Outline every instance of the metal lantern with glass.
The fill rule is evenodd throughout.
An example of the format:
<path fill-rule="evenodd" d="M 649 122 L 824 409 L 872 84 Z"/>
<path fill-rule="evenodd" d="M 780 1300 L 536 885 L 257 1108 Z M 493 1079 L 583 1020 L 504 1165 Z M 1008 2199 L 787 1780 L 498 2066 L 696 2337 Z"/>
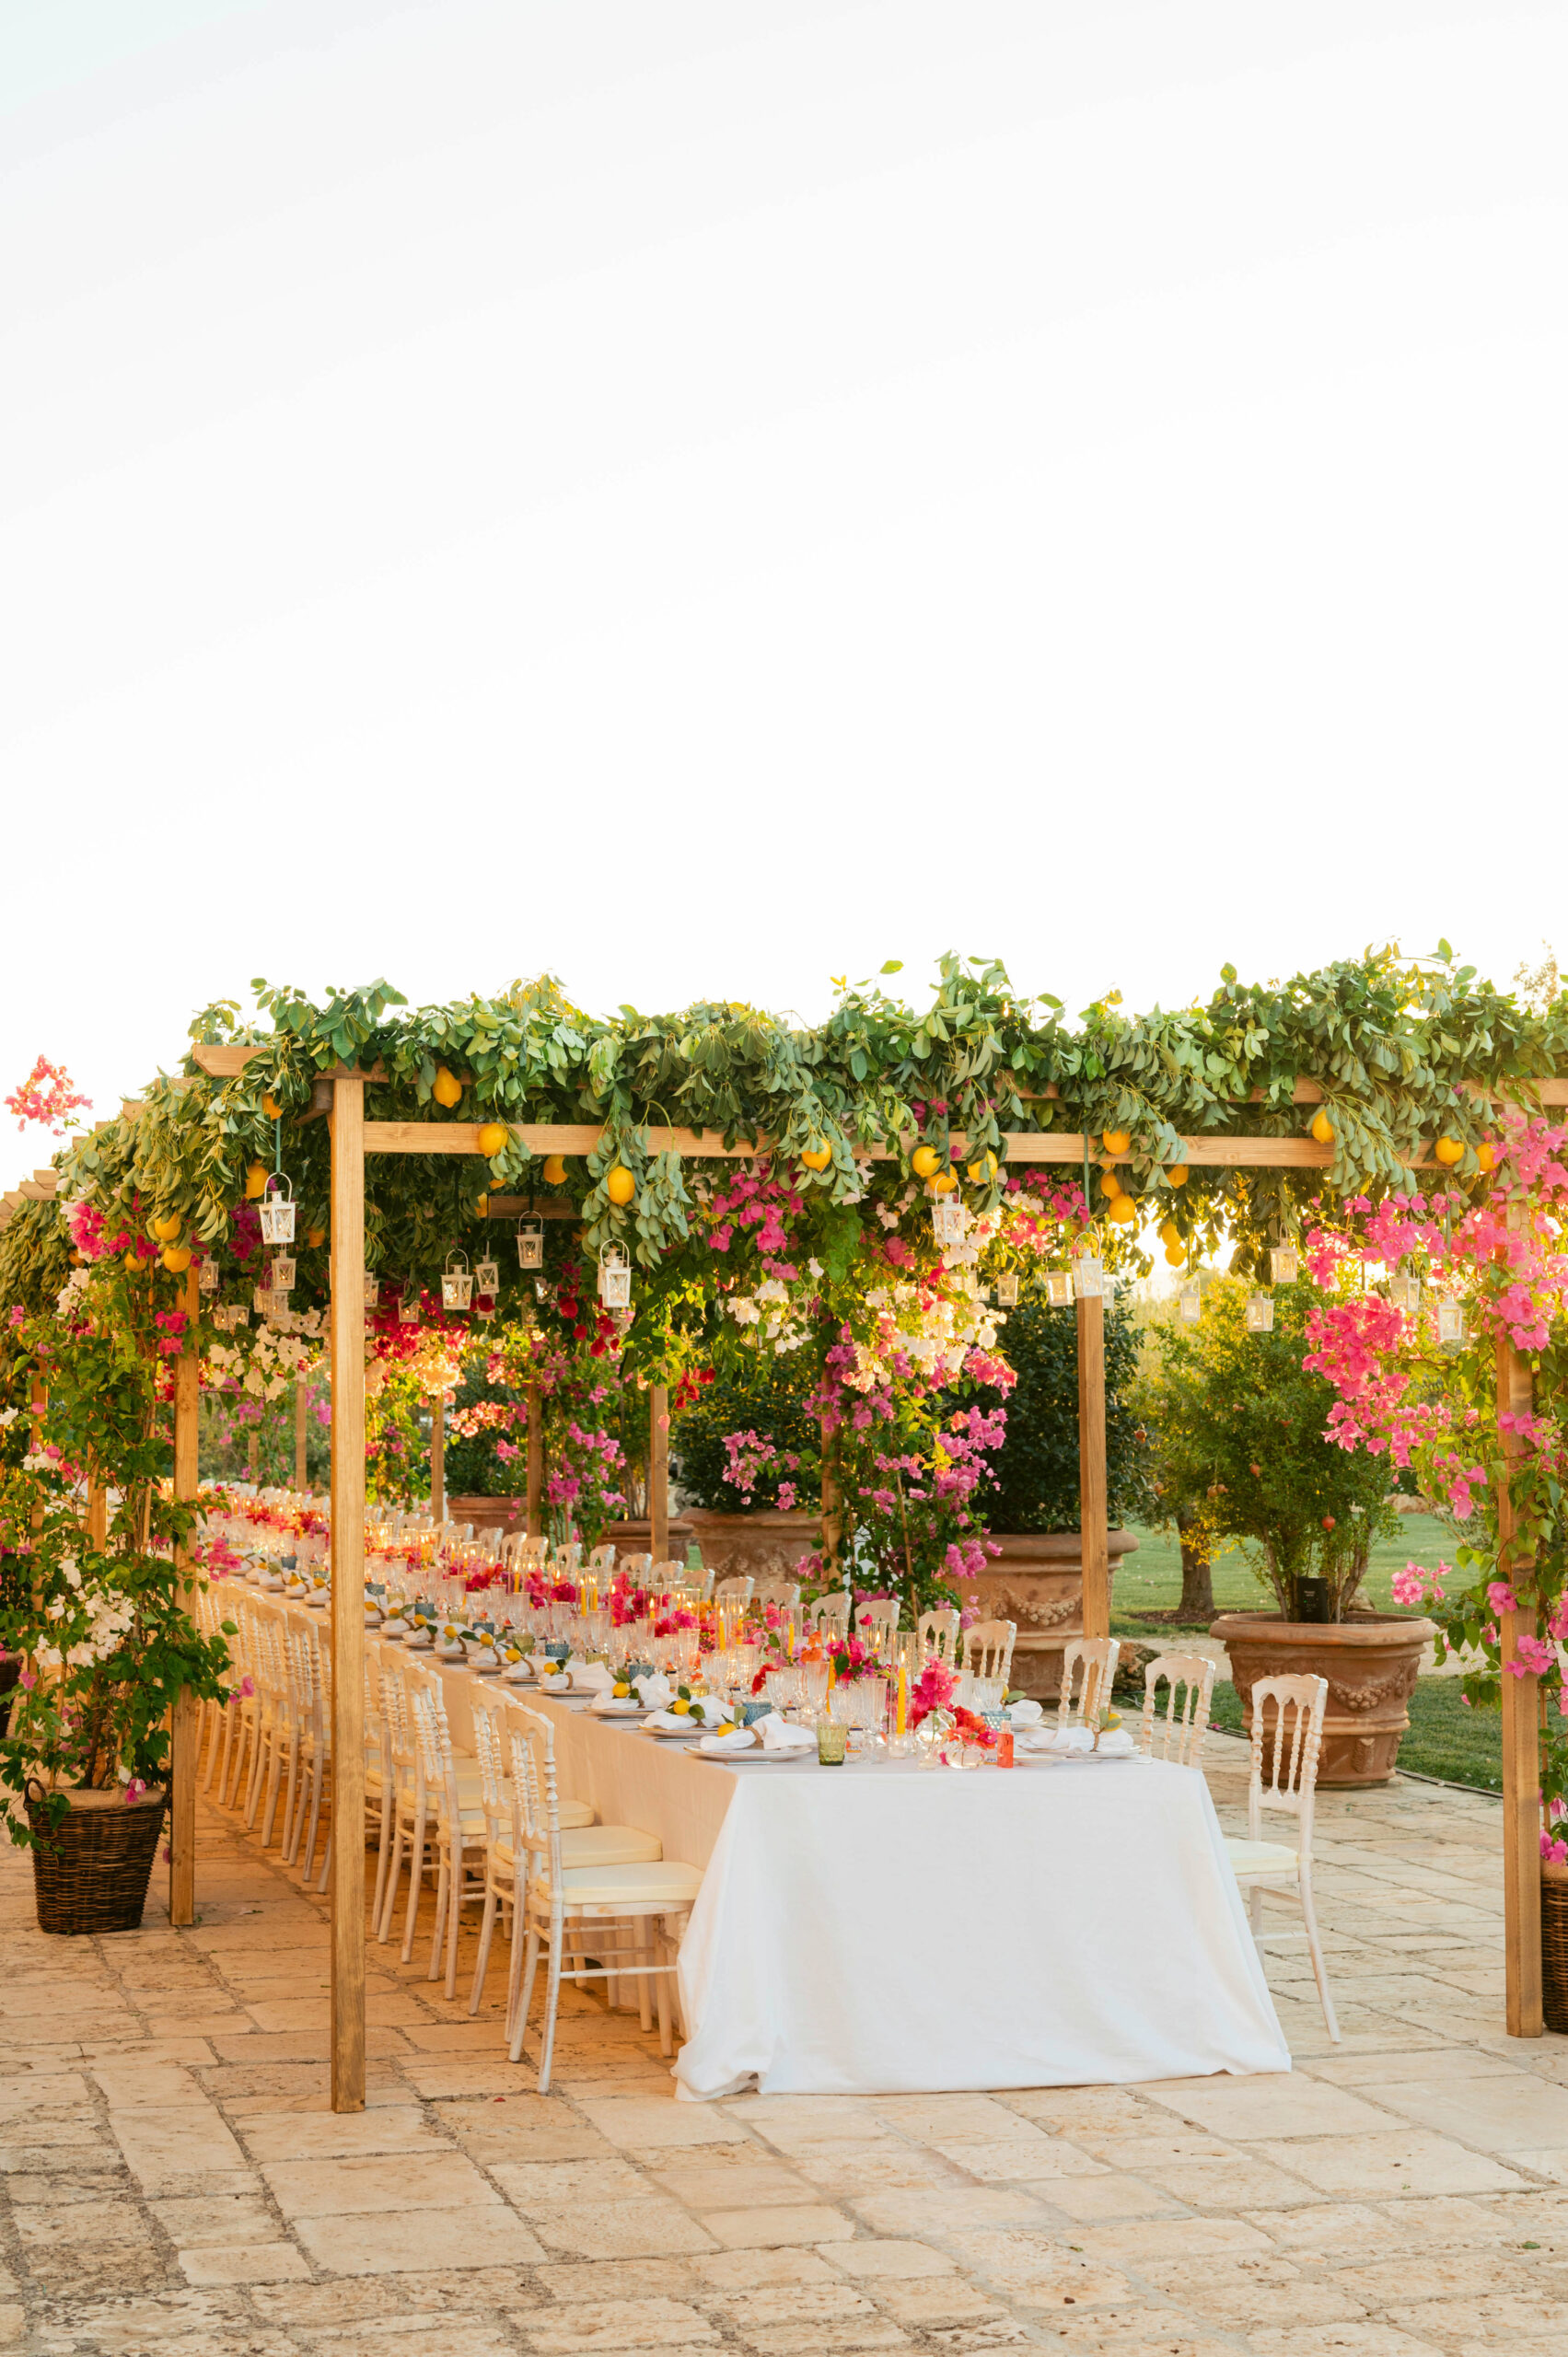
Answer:
<path fill-rule="evenodd" d="M 470 1306 L 473 1290 L 473 1279 L 468 1266 L 466 1254 L 455 1251 L 449 1257 L 442 1276 L 442 1297 L 444 1309 L 467 1311 Z M 454 1265 L 460 1261 L 462 1266 Z"/>
<path fill-rule="evenodd" d="M 1246 1306 L 1245 1318 L 1246 1329 L 1249 1332 L 1269 1332 L 1272 1330 L 1274 1320 L 1274 1306 L 1269 1295 L 1261 1292 L 1256 1292 L 1249 1296 Z"/>
<path fill-rule="evenodd" d="M 516 1240 L 519 1267 L 528 1270 L 538 1270 L 543 1267 L 544 1247 L 543 1222 L 536 1218 L 525 1218 L 518 1223 Z"/>
<path fill-rule="evenodd" d="M 1275 1246 L 1271 1251 L 1271 1282 L 1277 1285 L 1288 1285 L 1296 1282 L 1299 1274 L 1299 1251 L 1295 1246 Z"/>
<path fill-rule="evenodd" d="M 290 1183 L 283 1173 L 277 1171 L 268 1178 L 262 1199 L 258 1207 L 262 1242 L 270 1246 L 283 1246 L 294 1243 L 296 1231 L 296 1205 L 291 1192 L 273 1194 L 271 1190 L 289 1187 Z"/>
<path fill-rule="evenodd" d="M 1005 1307 L 1014 1306 L 1018 1303 L 1020 1277 L 1015 1271 L 998 1275 L 995 1285 L 995 1295 L 998 1306 Z"/>
<path fill-rule="evenodd" d="M 627 1309 L 630 1306 L 632 1271 L 629 1259 L 623 1248 L 615 1243 L 607 1243 L 601 1248 L 598 1263 L 598 1298 L 605 1308 L 612 1311 Z"/>

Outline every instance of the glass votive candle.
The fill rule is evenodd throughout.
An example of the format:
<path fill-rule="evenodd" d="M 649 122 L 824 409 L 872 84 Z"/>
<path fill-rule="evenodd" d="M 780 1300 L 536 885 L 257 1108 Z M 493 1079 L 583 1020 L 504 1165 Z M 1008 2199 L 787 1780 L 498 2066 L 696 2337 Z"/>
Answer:
<path fill-rule="evenodd" d="M 824 1766 L 842 1766 L 845 1760 L 848 1728 L 844 1722 L 829 1716 L 819 1720 L 816 1730 L 819 1763 Z"/>

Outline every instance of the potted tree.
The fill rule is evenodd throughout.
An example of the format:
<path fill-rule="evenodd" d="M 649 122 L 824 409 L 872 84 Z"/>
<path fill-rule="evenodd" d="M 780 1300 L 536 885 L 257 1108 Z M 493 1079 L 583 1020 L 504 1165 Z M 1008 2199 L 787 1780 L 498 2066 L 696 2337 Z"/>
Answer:
<path fill-rule="evenodd" d="M 1075 1311 L 1051 1306 L 1040 1291 L 1030 1290 L 1006 1314 L 1002 1343 L 1017 1381 L 1005 1398 L 1005 1440 L 993 1458 L 993 1472 L 975 1490 L 974 1513 L 986 1527 L 990 1566 L 963 1583 L 984 1616 L 1009 1619 L 1018 1626 L 1012 1678 L 1030 1697 L 1050 1701 L 1059 1693 L 1062 1649 L 1083 1627 Z M 1154 1507 L 1144 1434 L 1127 1399 L 1139 1356 L 1137 1333 L 1126 1314 L 1108 1305 L 1105 1319 L 1107 1476 L 1110 1576 L 1139 1542 L 1125 1521 L 1146 1516 Z"/>
<path fill-rule="evenodd" d="M 745 1574 L 760 1581 L 794 1578 L 802 1558 L 815 1553 L 820 1543 L 819 1466 L 821 1434 L 807 1400 L 811 1375 L 804 1353 L 785 1356 L 735 1351 L 686 1383 L 671 1425 L 672 1455 L 681 1502 L 681 1516 L 701 1547 L 703 1563 L 719 1576 Z"/>
<path fill-rule="evenodd" d="M 73 1281 L 60 1298 L 65 1321 L 23 1318 L 12 1336 L 25 1346 L 9 1366 L 11 1400 L 0 1415 L 9 1445 L 0 1481 L 0 1644 L 22 1659 L 6 1733 L 0 1739 L 0 1813 L 12 1841 L 32 1850 L 39 1928 L 54 1933 L 108 1933 L 139 1925 L 166 1806 L 170 1706 L 183 1689 L 203 1700 L 218 1696 L 228 1657 L 222 1637 L 204 1638 L 186 1611 L 198 1575 L 180 1560 L 193 1530 L 194 1510 L 161 1493 L 168 1442 L 162 1427 L 158 1359 L 143 1349 L 156 1312 L 148 1281 L 129 1284 L 117 1257 L 112 1266 Z M 47 1409 L 37 1442 L 16 1393 L 34 1368 L 48 1376 Z M 84 1508 L 88 1490 L 105 1493 L 104 1535 L 95 1538 Z"/>
<path fill-rule="evenodd" d="M 1272 1608 L 1220 1614 L 1210 1631 L 1225 1647 L 1249 1729 L 1252 1684 L 1260 1678 L 1307 1671 L 1325 1678 L 1330 1690 L 1318 1779 L 1326 1785 L 1367 1785 L 1391 1778 L 1409 1718 L 1406 1706 L 1434 1630 L 1424 1618 L 1375 1612 L 1360 1596 L 1371 1549 L 1398 1527 L 1387 1457 L 1346 1450 L 1326 1435 L 1335 1392 L 1325 1377 L 1302 1364 L 1312 1344 L 1307 1321 L 1322 1296 L 1310 1278 L 1273 1288 L 1272 1328 L 1249 1323 L 1249 1287 L 1237 1278 L 1225 1278 L 1209 1290 L 1197 1325 L 1156 1329 L 1152 1397 L 1165 1505 L 1214 1535 L 1240 1540 Z"/>

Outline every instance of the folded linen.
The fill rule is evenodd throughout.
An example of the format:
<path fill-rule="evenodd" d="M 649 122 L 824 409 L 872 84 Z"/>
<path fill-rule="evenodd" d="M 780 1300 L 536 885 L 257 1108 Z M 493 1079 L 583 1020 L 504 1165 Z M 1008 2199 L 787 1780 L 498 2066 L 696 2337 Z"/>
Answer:
<path fill-rule="evenodd" d="M 701 1737 L 697 1747 L 702 1751 L 710 1754 L 732 1753 L 756 1747 L 757 1738 L 750 1729 L 739 1728 L 726 1734 L 706 1734 Z"/>
<path fill-rule="evenodd" d="M 1025 1699 L 1005 1706 L 1004 1714 L 1016 1729 L 1039 1727 L 1043 1720 L 1043 1706 L 1038 1700 Z"/>
<path fill-rule="evenodd" d="M 662 1709 L 652 1713 L 645 1723 L 647 1727 L 660 1733 L 694 1733 L 701 1726 L 701 1721 L 689 1713 L 677 1713 L 668 1709 Z"/>
<path fill-rule="evenodd" d="M 636 1715 L 642 1707 L 633 1696 L 619 1698 L 609 1692 L 600 1692 L 590 1704 L 590 1715 Z"/>
<path fill-rule="evenodd" d="M 815 1735 L 810 1729 L 788 1723 L 775 1712 L 758 1722 L 756 1732 L 760 1734 L 763 1748 L 771 1753 L 785 1754 L 813 1752 L 816 1747 Z"/>

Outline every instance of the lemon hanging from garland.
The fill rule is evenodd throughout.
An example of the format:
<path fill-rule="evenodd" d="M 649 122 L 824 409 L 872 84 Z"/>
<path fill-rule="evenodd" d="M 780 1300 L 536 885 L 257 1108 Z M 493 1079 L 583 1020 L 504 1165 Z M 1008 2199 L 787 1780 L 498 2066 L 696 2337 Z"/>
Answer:
<path fill-rule="evenodd" d="M 622 1165 L 617 1164 L 611 1167 L 605 1179 L 605 1190 L 611 1203 L 623 1207 L 631 1203 L 635 1194 L 635 1182 L 633 1173 Z"/>

